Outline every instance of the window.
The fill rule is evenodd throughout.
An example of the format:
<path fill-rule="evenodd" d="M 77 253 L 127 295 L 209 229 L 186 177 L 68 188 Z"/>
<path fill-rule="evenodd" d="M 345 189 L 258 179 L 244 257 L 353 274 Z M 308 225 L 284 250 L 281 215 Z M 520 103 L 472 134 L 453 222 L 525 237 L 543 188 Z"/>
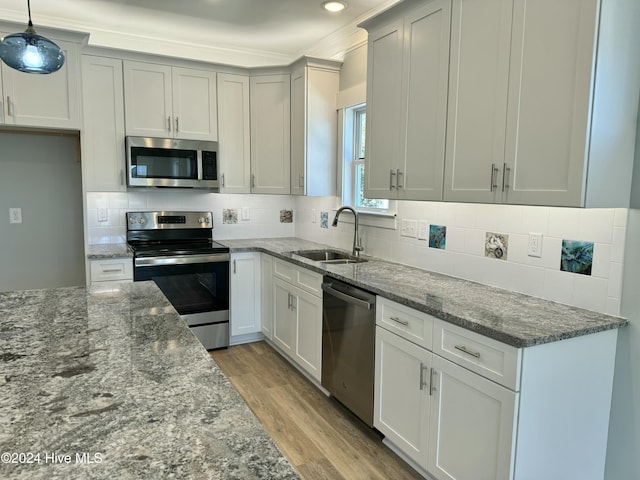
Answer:
<path fill-rule="evenodd" d="M 366 213 L 392 214 L 391 209 L 395 209 L 393 203 L 385 199 L 371 199 L 364 196 L 365 179 L 365 162 L 366 122 L 366 112 L 364 104 L 345 109 L 344 124 L 345 128 L 343 166 L 343 204 L 354 206 L 359 212 Z"/>

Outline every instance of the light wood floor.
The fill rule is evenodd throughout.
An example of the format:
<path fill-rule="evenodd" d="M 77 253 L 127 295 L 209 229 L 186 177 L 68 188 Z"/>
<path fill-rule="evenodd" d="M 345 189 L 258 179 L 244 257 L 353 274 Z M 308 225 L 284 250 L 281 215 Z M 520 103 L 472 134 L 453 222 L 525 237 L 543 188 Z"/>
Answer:
<path fill-rule="evenodd" d="M 227 376 L 276 443 L 304 480 L 339 480 L 374 479 L 387 480 L 418 479 L 422 478 L 385 446 L 381 443 L 380 434 L 368 428 L 333 398 L 328 398 L 265 342 L 256 342 L 211 352 L 212 357 Z"/>

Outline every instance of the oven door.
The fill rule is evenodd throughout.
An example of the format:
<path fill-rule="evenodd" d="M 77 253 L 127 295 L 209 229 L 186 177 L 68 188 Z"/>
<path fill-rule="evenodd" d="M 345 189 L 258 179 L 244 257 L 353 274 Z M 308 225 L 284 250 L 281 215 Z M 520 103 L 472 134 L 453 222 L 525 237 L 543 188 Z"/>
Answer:
<path fill-rule="evenodd" d="M 135 258 L 134 281 L 153 280 L 206 348 L 211 349 L 227 346 L 229 341 L 229 253 L 224 254 L 145 257 Z"/>

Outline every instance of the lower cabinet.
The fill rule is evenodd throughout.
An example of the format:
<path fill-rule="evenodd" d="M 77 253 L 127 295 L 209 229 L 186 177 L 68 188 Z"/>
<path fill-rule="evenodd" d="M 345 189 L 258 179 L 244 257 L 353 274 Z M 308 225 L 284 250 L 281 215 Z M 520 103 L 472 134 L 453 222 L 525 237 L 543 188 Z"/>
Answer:
<path fill-rule="evenodd" d="M 305 269 L 276 259 L 274 263 L 273 291 L 273 315 L 272 342 L 300 368 L 317 381 L 321 382 L 322 340 L 322 300 L 321 291 L 319 287 L 322 281 L 322 275 L 316 274 Z"/>
<path fill-rule="evenodd" d="M 261 255 L 261 296 L 262 300 L 261 317 L 261 327 L 264 337 L 271 340 L 273 335 L 273 318 L 274 314 L 273 309 L 273 280 L 272 276 L 273 266 L 273 256 L 263 253 Z"/>
<path fill-rule="evenodd" d="M 260 333 L 261 327 L 261 254 L 256 252 L 246 252 L 244 253 L 233 253 L 231 257 L 230 280 L 230 329 L 232 338 L 242 335 Z"/>
<path fill-rule="evenodd" d="M 90 261 L 90 276 L 92 284 L 108 282 L 133 282 L 133 259 L 129 257 L 127 258 L 94 259 Z"/>

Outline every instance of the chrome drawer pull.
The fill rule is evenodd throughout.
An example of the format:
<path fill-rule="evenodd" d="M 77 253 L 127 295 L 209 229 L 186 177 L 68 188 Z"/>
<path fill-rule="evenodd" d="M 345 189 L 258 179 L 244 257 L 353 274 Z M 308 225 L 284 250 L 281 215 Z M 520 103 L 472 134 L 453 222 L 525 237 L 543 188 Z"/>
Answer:
<path fill-rule="evenodd" d="M 474 357 L 479 359 L 480 357 L 480 352 L 470 351 L 467 347 L 459 345 L 455 345 L 454 348 L 461 351 L 466 354 Z"/>
<path fill-rule="evenodd" d="M 396 317 L 390 317 L 390 319 L 397 323 L 398 323 L 404 326 L 408 326 L 409 324 L 409 322 L 405 320 L 401 320 L 400 318 Z"/>
<path fill-rule="evenodd" d="M 437 371 L 433 368 L 431 368 L 430 371 L 430 380 L 429 395 L 432 396 L 437 389 L 436 384 Z"/>
<path fill-rule="evenodd" d="M 421 362 L 420 365 L 420 390 L 423 390 L 423 387 L 427 386 L 427 383 L 425 382 L 424 375 L 424 370 L 429 368 Z"/>
<path fill-rule="evenodd" d="M 124 270 L 120 269 L 103 269 L 102 272 L 105 273 L 116 273 L 121 272 Z"/>

